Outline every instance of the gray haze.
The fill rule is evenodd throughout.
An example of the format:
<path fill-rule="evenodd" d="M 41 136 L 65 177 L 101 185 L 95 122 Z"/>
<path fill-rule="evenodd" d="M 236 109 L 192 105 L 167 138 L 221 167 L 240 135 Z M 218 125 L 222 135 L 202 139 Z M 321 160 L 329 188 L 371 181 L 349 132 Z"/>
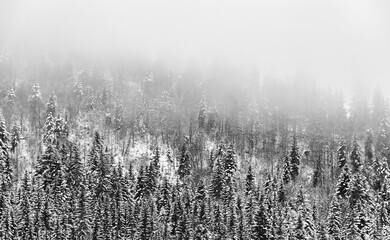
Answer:
<path fill-rule="evenodd" d="M 173 62 L 184 62 L 191 58 L 207 63 L 219 59 L 237 64 L 256 65 L 262 74 L 286 76 L 302 72 L 326 85 L 334 85 L 339 84 L 344 88 L 354 81 L 361 81 L 368 85 L 381 84 L 386 95 L 390 96 L 390 35 L 390 1 L 362 1 L 352 0 L 342 1 L 338 0 L 324 1 L 302 0 L 228 1 L 146 0 L 135 1 L 123 0 L 104 1 L 100 0 L 0 0 L 0 50 L 7 49 L 16 54 L 56 54 L 60 55 L 75 54 L 98 56 L 137 54 L 152 58 L 165 58 Z"/>

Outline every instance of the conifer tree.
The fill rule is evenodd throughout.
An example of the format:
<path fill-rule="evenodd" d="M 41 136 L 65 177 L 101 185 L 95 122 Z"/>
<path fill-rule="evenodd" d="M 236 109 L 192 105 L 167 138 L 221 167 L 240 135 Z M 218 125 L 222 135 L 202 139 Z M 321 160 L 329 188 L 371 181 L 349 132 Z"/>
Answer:
<path fill-rule="evenodd" d="M 252 232 L 253 239 L 271 239 L 273 238 L 272 231 L 272 224 L 270 219 L 269 214 L 265 206 L 264 205 L 264 196 L 261 196 L 258 209 L 256 211 L 254 219 L 254 223 L 253 234 Z"/>
<path fill-rule="evenodd" d="M 46 106 L 46 116 L 48 117 L 50 113 L 52 116 L 52 117 L 56 116 L 57 99 L 55 95 L 52 93 L 49 98 L 49 100 Z"/>
<path fill-rule="evenodd" d="M 24 240 L 28 240 L 33 239 L 31 220 L 30 214 L 31 210 L 30 195 L 31 194 L 30 177 L 26 170 L 24 175 L 22 184 L 21 189 L 22 187 L 22 191 L 21 208 L 21 212 L 19 224 L 19 228 L 18 230 L 20 234 L 20 239 Z"/>
<path fill-rule="evenodd" d="M 40 90 L 40 87 L 38 83 L 35 83 L 31 94 L 28 99 L 29 105 L 30 118 L 31 125 L 33 129 L 40 128 L 40 119 L 42 108 L 44 107 Z"/>
<path fill-rule="evenodd" d="M 179 161 L 178 174 L 181 180 L 182 178 L 182 181 L 185 177 L 190 175 L 191 165 L 190 161 L 190 157 L 185 145 L 183 145 L 181 149 L 181 156 Z"/>
<path fill-rule="evenodd" d="M 337 151 L 338 159 L 338 165 L 340 170 L 342 170 L 344 166 L 347 162 L 346 146 L 345 145 L 341 145 Z"/>
<path fill-rule="evenodd" d="M 345 164 L 339 177 L 336 188 L 336 195 L 344 199 L 346 199 L 350 189 L 351 179 L 351 174 L 349 169 L 348 164 Z"/>
<path fill-rule="evenodd" d="M 44 136 L 43 138 L 45 143 L 48 144 L 54 144 L 56 139 L 55 136 L 55 132 L 54 134 L 55 128 L 55 121 L 51 112 L 49 112 L 46 119 L 44 127 Z"/>
<path fill-rule="evenodd" d="M 297 145 L 297 141 L 295 133 L 293 137 L 293 142 L 290 153 L 291 163 L 291 176 L 293 181 L 296 181 L 296 179 L 299 173 L 300 159 L 299 149 Z"/>
<path fill-rule="evenodd" d="M 11 134 L 11 146 L 10 151 L 13 153 L 15 153 L 15 151 L 20 142 L 20 129 L 19 125 L 15 124 L 12 129 Z"/>
<path fill-rule="evenodd" d="M 372 163 L 374 155 L 373 149 L 374 137 L 373 131 L 370 129 L 369 128 L 366 132 L 366 137 L 364 145 L 364 154 L 366 158 L 367 162 L 368 165 L 372 165 Z"/>
<path fill-rule="evenodd" d="M 226 155 L 224 161 L 224 168 L 225 172 L 229 175 L 231 175 L 235 172 L 237 167 L 235 157 L 235 152 L 232 146 L 230 146 L 226 151 Z"/>
<path fill-rule="evenodd" d="M 98 171 L 101 160 L 102 162 L 104 148 L 103 141 L 101 138 L 99 133 L 97 132 L 95 132 L 91 150 L 89 155 L 88 164 L 89 168 L 92 173 L 94 173 L 97 171 Z"/>
<path fill-rule="evenodd" d="M 43 187 L 46 191 L 50 187 L 52 187 L 58 175 L 61 170 L 61 166 L 59 161 L 58 160 L 58 154 L 56 150 L 57 149 L 54 149 L 52 145 L 48 145 L 48 146 L 44 154 L 41 159 L 38 160 L 38 164 L 36 172 L 36 174 L 42 178 L 43 182 Z"/>
<path fill-rule="evenodd" d="M 315 187 L 322 186 L 323 182 L 323 171 L 321 158 L 319 158 L 316 165 L 316 170 L 314 171 L 313 180 L 313 187 Z"/>
<path fill-rule="evenodd" d="M 246 190 L 245 192 L 246 196 L 247 196 L 253 192 L 256 186 L 255 187 L 255 182 L 254 177 L 252 171 L 252 167 L 253 166 L 249 165 L 248 171 L 246 175 L 245 190 Z"/>
<path fill-rule="evenodd" d="M 338 196 L 336 194 L 332 199 L 327 220 L 327 230 L 330 236 L 335 240 L 341 240 L 342 234 L 342 221 L 341 210 L 339 201 L 340 201 Z"/>
<path fill-rule="evenodd" d="M 222 195 L 224 184 L 224 170 L 221 162 L 221 158 L 217 158 L 214 166 L 213 171 L 210 189 L 210 193 L 214 198 L 219 199 L 223 196 Z"/>
<path fill-rule="evenodd" d="M 353 143 L 353 148 L 350 157 L 352 165 L 352 172 L 354 173 L 358 171 L 363 167 L 363 160 L 361 157 L 360 147 L 357 141 L 356 136 Z"/>
<path fill-rule="evenodd" d="M 389 118 L 387 114 L 383 114 L 385 115 L 381 118 L 377 131 L 375 149 L 376 152 L 379 156 L 384 157 L 389 160 L 390 158 L 390 144 L 389 146 L 390 138 L 390 122 Z"/>

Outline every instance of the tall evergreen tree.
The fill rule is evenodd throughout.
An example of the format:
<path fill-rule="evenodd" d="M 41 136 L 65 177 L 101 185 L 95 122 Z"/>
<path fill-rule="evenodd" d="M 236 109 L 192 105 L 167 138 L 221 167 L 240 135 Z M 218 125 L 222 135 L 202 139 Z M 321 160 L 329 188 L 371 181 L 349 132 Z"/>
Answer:
<path fill-rule="evenodd" d="M 185 177 L 190 175 L 191 168 L 190 157 L 185 145 L 183 145 L 181 149 L 181 155 L 179 161 L 178 174 L 181 180 L 182 178 L 182 181 Z"/>
<path fill-rule="evenodd" d="M 293 181 L 296 181 L 296 179 L 299 173 L 300 159 L 299 149 L 297 145 L 296 133 L 293 137 L 293 142 L 290 153 L 291 163 L 291 176 Z"/>
<path fill-rule="evenodd" d="M 351 174 L 349 169 L 348 164 L 345 164 L 339 177 L 336 188 L 336 195 L 341 198 L 346 199 L 348 195 L 350 189 L 351 179 Z"/>
<path fill-rule="evenodd" d="M 361 170 L 360 169 L 363 167 L 363 160 L 361 156 L 360 147 L 357 141 L 356 136 L 353 142 L 353 148 L 350 157 L 352 165 L 352 172 L 354 173 Z"/>

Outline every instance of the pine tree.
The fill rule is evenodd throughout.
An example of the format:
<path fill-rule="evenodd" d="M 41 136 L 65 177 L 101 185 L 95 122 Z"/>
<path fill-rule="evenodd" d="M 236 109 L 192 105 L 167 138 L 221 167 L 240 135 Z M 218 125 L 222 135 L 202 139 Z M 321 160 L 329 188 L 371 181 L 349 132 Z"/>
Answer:
<path fill-rule="evenodd" d="M 30 196 L 31 192 L 30 177 L 29 175 L 26 171 L 23 178 L 22 187 L 21 185 L 22 191 L 21 207 L 21 214 L 19 222 L 19 227 L 20 239 L 24 240 L 28 240 L 33 239 L 32 229 L 31 222 L 30 214 L 31 210 Z"/>
<path fill-rule="evenodd" d="M 54 144 L 56 140 L 54 130 L 55 132 L 55 121 L 51 112 L 49 112 L 46 119 L 44 127 L 44 138 L 43 136 L 44 141 L 47 145 L 50 144 Z"/>
<path fill-rule="evenodd" d="M 88 162 L 89 170 L 93 173 L 95 173 L 99 168 L 100 162 L 102 161 L 104 148 L 103 141 L 101 138 L 99 133 L 97 132 L 95 132 L 94 137 L 94 141 L 93 141 L 91 150 L 89 156 Z"/>
<path fill-rule="evenodd" d="M 235 157 L 235 152 L 232 146 L 230 146 L 226 151 L 226 155 L 224 161 L 224 168 L 225 172 L 229 175 L 231 175 L 235 172 L 237 167 Z"/>
<path fill-rule="evenodd" d="M 204 93 L 203 93 L 200 104 L 198 112 L 198 117 L 197 115 L 198 123 L 198 128 L 200 129 L 204 129 L 206 126 L 206 118 L 207 114 L 206 109 L 206 105 Z"/>
<path fill-rule="evenodd" d="M 245 192 L 246 196 L 247 196 L 253 192 L 255 188 L 256 188 L 255 183 L 254 177 L 252 171 L 252 166 L 250 165 L 248 169 L 248 171 L 246 175 L 245 190 L 247 191 Z"/>
<path fill-rule="evenodd" d="M 272 223 L 270 219 L 269 214 L 265 206 L 264 205 L 264 196 L 261 196 L 258 209 L 256 211 L 254 219 L 254 226 L 252 235 L 253 239 L 272 239 L 273 235 L 272 234 Z"/>
<path fill-rule="evenodd" d="M 177 227 L 177 239 L 179 240 L 183 240 L 190 239 L 192 233 L 192 229 L 190 220 L 190 216 L 184 211 L 182 215 L 181 215 L 179 219 L 179 223 Z"/>
<path fill-rule="evenodd" d="M 349 239 L 369 239 L 369 236 L 372 236 L 372 226 L 373 224 L 371 220 L 372 219 L 370 215 L 369 214 L 366 203 L 363 202 L 362 199 L 358 199 L 352 207 L 348 213 L 348 215 L 346 221 L 347 230 L 346 228 L 348 240 Z"/>
<path fill-rule="evenodd" d="M 315 187 L 322 186 L 323 182 L 323 171 L 321 158 L 319 158 L 316 165 L 316 170 L 314 171 L 313 180 L 313 187 Z"/>
<path fill-rule="evenodd" d="M 49 100 L 46 106 L 46 116 L 48 117 L 50 113 L 52 117 L 56 116 L 57 99 L 55 95 L 53 94 L 55 93 L 52 93 L 49 98 Z"/>
<path fill-rule="evenodd" d="M 220 205 L 216 203 L 213 207 L 214 211 L 213 212 L 213 218 L 212 222 L 213 226 L 212 228 L 213 230 L 213 234 L 214 238 L 212 239 L 220 240 L 225 239 L 226 235 L 226 226 L 224 223 L 222 216 L 221 209 Z"/>
<path fill-rule="evenodd" d="M 245 237 L 252 237 L 252 233 L 254 232 L 255 222 L 255 212 L 256 208 L 255 203 L 254 196 L 250 195 L 246 198 L 245 211 L 244 210 L 245 221 Z"/>
<path fill-rule="evenodd" d="M 136 188 L 135 193 L 135 197 L 133 197 L 137 200 L 140 199 L 146 195 L 147 193 L 147 172 L 146 174 L 143 166 L 141 166 L 138 174 Z M 146 168 L 146 172 L 148 171 Z"/>
<path fill-rule="evenodd" d="M 41 92 L 40 91 L 40 87 L 38 83 L 35 83 L 33 87 L 33 89 L 31 95 L 30 95 L 28 100 L 29 104 L 30 118 L 31 125 L 33 129 L 40 128 L 40 117 L 42 109 L 44 106 L 42 100 Z"/>
<path fill-rule="evenodd" d="M 338 165 L 340 170 L 343 169 L 344 165 L 348 162 L 347 161 L 346 146 L 345 145 L 341 145 L 337 151 L 338 159 Z"/>
<path fill-rule="evenodd" d="M 292 179 L 292 175 L 291 166 L 290 160 L 288 156 L 286 156 L 284 161 L 283 170 L 283 174 L 282 179 L 284 184 L 286 184 L 290 183 L 291 179 Z"/>
<path fill-rule="evenodd" d="M 4 114 L 5 122 L 10 123 L 12 122 L 12 118 L 15 112 L 15 108 L 16 102 L 15 104 L 16 97 L 15 93 L 13 89 L 9 89 L 7 92 L 5 97 L 3 101 L 3 112 Z"/>
<path fill-rule="evenodd" d="M 190 157 L 185 145 L 183 145 L 181 151 L 181 156 L 179 161 L 178 174 L 181 180 L 183 180 L 185 177 L 190 175 L 191 165 L 190 161 Z"/>
<path fill-rule="evenodd" d="M 334 196 L 333 196 L 327 220 L 327 230 L 332 239 L 337 240 L 341 240 L 342 230 L 342 222 L 341 209 L 339 201 L 340 201 L 339 197 L 336 195 Z"/>
<path fill-rule="evenodd" d="M 78 225 L 77 223 L 78 228 L 77 231 L 79 236 L 81 240 L 87 240 L 90 235 L 90 218 L 88 208 L 88 195 L 86 183 L 84 179 L 80 185 L 80 189 L 79 192 L 80 192 L 78 200 L 77 213 Z"/>
<path fill-rule="evenodd" d="M 66 167 L 66 177 L 67 185 L 73 190 L 77 192 L 79 188 L 82 183 L 84 175 L 84 167 L 82 161 L 80 157 L 80 153 L 78 147 L 75 145 L 73 145 L 70 150 L 70 154 L 69 161 Z"/>
<path fill-rule="evenodd" d="M 378 127 L 377 132 L 375 148 L 376 152 L 379 156 L 384 157 L 389 160 L 390 158 L 390 144 L 389 146 L 390 138 L 390 122 L 389 118 L 387 114 L 385 114 L 381 119 Z"/>
<path fill-rule="evenodd" d="M 366 204 L 366 207 L 370 207 L 370 206 L 372 202 L 372 198 L 369 185 L 366 178 L 362 173 L 358 172 L 354 174 L 354 175 L 351 182 L 350 192 L 349 203 L 351 209 L 353 209 L 358 201 L 363 204 Z"/>
<path fill-rule="evenodd" d="M 367 160 L 368 165 L 372 166 L 372 163 L 374 155 L 373 149 L 374 137 L 373 131 L 370 129 L 369 128 L 366 132 L 366 137 L 364 146 L 365 152 L 365 154 L 364 154 Z"/>
<path fill-rule="evenodd" d="M 373 165 L 373 176 L 371 180 L 373 189 L 377 191 L 382 189 L 383 184 L 385 183 L 386 179 L 390 178 L 390 170 L 387 161 L 387 159 L 382 157 L 376 157 L 374 162 Z"/>
<path fill-rule="evenodd" d="M 171 227 L 171 233 L 170 233 L 174 238 L 177 234 L 177 230 L 179 223 L 180 217 L 183 213 L 181 202 L 178 196 L 176 196 L 174 200 L 173 205 L 172 211 L 170 219 Z"/>
<path fill-rule="evenodd" d="M 344 199 L 346 199 L 347 195 L 349 192 L 350 185 L 351 179 L 351 174 L 349 169 L 348 164 L 345 164 L 339 177 L 337 184 L 336 191 L 336 195 Z"/>
<path fill-rule="evenodd" d="M 354 173 L 358 171 L 363 167 L 363 160 L 361 157 L 360 147 L 357 141 L 356 136 L 353 143 L 353 148 L 350 157 L 352 165 L 352 172 Z"/>
<path fill-rule="evenodd" d="M 1 121 L 0 124 L 0 178 L 1 190 L 2 194 L 10 189 L 12 185 L 13 173 L 13 169 L 11 164 L 10 147 L 9 142 L 10 142 L 9 138 L 9 134 L 6 129 L 4 122 Z"/>
<path fill-rule="evenodd" d="M 291 163 L 291 176 L 293 181 L 296 181 L 296 179 L 299 173 L 300 159 L 299 149 L 297 145 L 297 141 L 295 133 L 293 137 L 293 142 L 290 153 Z"/>
<path fill-rule="evenodd" d="M 15 153 L 15 151 L 20 142 L 20 127 L 16 124 L 15 124 L 12 129 L 11 134 L 11 147 L 10 149 L 12 153 Z"/>
<path fill-rule="evenodd" d="M 160 170 L 160 154 L 159 149 L 160 148 L 156 147 L 154 152 L 154 156 L 153 156 L 151 165 L 153 165 L 154 174 L 156 179 L 158 179 L 160 176 L 161 175 Z"/>
<path fill-rule="evenodd" d="M 58 154 L 56 150 L 57 149 L 54 149 L 52 145 L 48 145 L 48 146 L 44 154 L 41 159 L 38 160 L 38 164 L 36 172 L 36 174 L 42 178 L 43 182 L 43 188 L 48 191 L 48 188 L 53 186 L 53 184 L 57 178 L 61 169 L 61 165 L 59 161 L 58 160 Z"/>
<path fill-rule="evenodd" d="M 9 134 L 6 128 L 4 121 L 1 121 L 0 119 L 0 156 L 8 157 L 9 153 L 10 146 L 9 145 Z"/>
<path fill-rule="evenodd" d="M 214 198 L 219 199 L 223 196 L 222 195 L 224 184 L 224 170 L 220 158 L 217 158 L 214 166 L 213 171 L 210 189 L 210 193 Z"/>

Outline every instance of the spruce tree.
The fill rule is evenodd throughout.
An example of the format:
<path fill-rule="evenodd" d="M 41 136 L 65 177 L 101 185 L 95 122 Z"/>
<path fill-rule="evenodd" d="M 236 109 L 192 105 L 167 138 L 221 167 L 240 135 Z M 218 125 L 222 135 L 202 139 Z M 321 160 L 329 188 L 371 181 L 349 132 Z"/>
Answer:
<path fill-rule="evenodd" d="M 353 148 L 350 157 L 352 165 L 352 172 L 354 173 L 358 171 L 360 171 L 363 166 L 363 160 L 361 157 L 360 147 L 357 141 L 356 136 L 353 143 Z"/>
<path fill-rule="evenodd" d="M 332 239 L 337 240 L 341 240 L 342 234 L 342 214 L 340 205 L 340 201 L 339 197 L 336 195 L 334 196 L 333 196 L 328 215 L 327 220 L 327 230 Z"/>
<path fill-rule="evenodd" d="M 185 177 L 190 175 L 191 168 L 190 157 L 185 145 L 183 145 L 181 149 L 181 155 L 179 161 L 178 174 L 181 180 L 183 180 Z"/>
<path fill-rule="evenodd" d="M 340 170 L 342 170 L 344 166 L 347 162 L 346 146 L 345 145 L 341 145 L 338 149 L 337 151 L 338 161 L 338 165 Z"/>
<path fill-rule="evenodd" d="M 224 170 L 221 162 L 221 158 L 217 158 L 213 169 L 211 184 L 210 189 L 210 193 L 214 198 L 219 199 L 223 196 L 222 195 L 224 184 L 225 177 L 224 174 Z"/>
<path fill-rule="evenodd" d="M 46 116 L 49 116 L 50 113 L 52 115 L 52 117 L 56 116 L 57 99 L 55 95 L 52 93 L 49 98 L 49 100 L 46 106 Z"/>
<path fill-rule="evenodd" d="M 44 141 L 47 145 L 52 144 L 54 144 L 56 140 L 54 130 L 55 132 L 55 121 L 51 112 L 49 112 L 46 119 L 44 127 L 44 135 L 43 139 Z"/>
<path fill-rule="evenodd" d="M 344 199 L 346 199 L 348 195 L 350 187 L 351 181 L 351 174 L 349 169 L 348 164 L 345 164 L 339 177 L 336 188 L 336 195 Z"/>
<path fill-rule="evenodd" d="M 252 171 L 252 167 L 253 166 L 249 165 L 248 171 L 246 175 L 245 190 L 246 190 L 245 193 L 246 196 L 251 195 L 254 190 L 256 186 L 255 187 L 255 182 L 254 177 Z"/>
<path fill-rule="evenodd" d="M 290 153 L 291 163 L 291 176 L 293 181 L 296 181 L 296 179 L 299 173 L 300 162 L 300 158 L 299 149 L 297 145 L 297 141 L 295 133 L 293 137 L 293 142 Z"/>
<path fill-rule="evenodd" d="M 19 228 L 18 230 L 20 234 L 19 237 L 23 240 L 29 240 L 33 239 L 32 227 L 30 214 L 31 210 L 31 204 L 30 202 L 31 192 L 30 177 L 26 170 L 23 179 L 22 185 L 21 187 L 22 195 L 21 204 L 20 202 L 21 213 L 19 223 Z"/>
<path fill-rule="evenodd" d="M 384 157 L 389 161 L 390 157 L 390 143 L 389 145 L 390 139 L 390 122 L 389 118 L 387 114 L 386 114 L 381 118 L 377 131 L 375 149 L 376 152 L 379 156 Z"/>

